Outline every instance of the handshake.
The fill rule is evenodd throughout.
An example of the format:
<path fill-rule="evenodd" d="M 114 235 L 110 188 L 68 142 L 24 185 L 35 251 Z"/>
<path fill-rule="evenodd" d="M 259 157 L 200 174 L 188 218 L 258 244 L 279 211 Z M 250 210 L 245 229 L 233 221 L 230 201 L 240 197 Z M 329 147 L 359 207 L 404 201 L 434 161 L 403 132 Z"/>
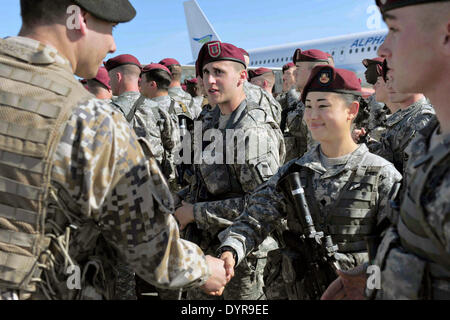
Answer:
<path fill-rule="evenodd" d="M 206 283 L 202 286 L 202 290 L 206 293 L 213 296 L 221 296 L 227 284 L 231 279 L 234 275 L 234 267 L 236 262 L 234 257 L 232 253 L 228 251 L 221 253 L 220 259 L 210 256 L 206 256 L 207 263 L 211 274 Z"/>

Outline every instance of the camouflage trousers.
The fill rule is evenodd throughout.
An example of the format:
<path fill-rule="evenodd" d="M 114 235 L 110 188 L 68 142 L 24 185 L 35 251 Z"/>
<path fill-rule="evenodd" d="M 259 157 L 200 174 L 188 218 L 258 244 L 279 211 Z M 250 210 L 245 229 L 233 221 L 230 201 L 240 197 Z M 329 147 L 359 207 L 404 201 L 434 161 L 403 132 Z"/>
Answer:
<path fill-rule="evenodd" d="M 280 249 L 276 249 L 268 253 L 267 262 L 266 266 L 264 270 L 264 291 L 266 296 L 268 300 L 288 300 L 288 295 L 286 289 L 286 284 L 283 278 L 282 269 L 282 255 Z"/>
<path fill-rule="evenodd" d="M 127 265 L 122 263 L 118 263 L 116 267 L 118 273 L 117 275 L 114 293 L 114 300 L 137 300 L 136 293 L 136 287 L 135 274 L 133 270 Z"/>
<path fill-rule="evenodd" d="M 187 300 L 266 300 L 266 299 L 263 289 L 264 285 L 263 276 L 264 268 L 268 258 L 257 258 L 247 257 L 235 268 L 235 275 L 226 286 L 222 296 L 218 297 L 208 295 L 199 288 L 187 291 Z"/>

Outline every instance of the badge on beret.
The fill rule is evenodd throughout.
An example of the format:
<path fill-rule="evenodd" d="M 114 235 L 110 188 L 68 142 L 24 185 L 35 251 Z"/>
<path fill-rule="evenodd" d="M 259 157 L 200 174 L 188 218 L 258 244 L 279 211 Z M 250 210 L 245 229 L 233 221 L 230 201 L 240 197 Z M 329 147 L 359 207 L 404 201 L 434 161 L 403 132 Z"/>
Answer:
<path fill-rule="evenodd" d="M 212 58 L 216 58 L 220 56 L 221 54 L 221 49 L 220 44 L 219 42 L 216 42 L 208 44 L 208 52 L 209 54 Z"/>
<path fill-rule="evenodd" d="M 329 84 L 331 81 L 331 76 L 330 71 L 324 71 L 320 73 L 319 81 L 320 83 L 325 86 Z"/>
<path fill-rule="evenodd" d="M 382 5 L 385 5 L 387 1 L 388 0 L 381 0 Z"/>

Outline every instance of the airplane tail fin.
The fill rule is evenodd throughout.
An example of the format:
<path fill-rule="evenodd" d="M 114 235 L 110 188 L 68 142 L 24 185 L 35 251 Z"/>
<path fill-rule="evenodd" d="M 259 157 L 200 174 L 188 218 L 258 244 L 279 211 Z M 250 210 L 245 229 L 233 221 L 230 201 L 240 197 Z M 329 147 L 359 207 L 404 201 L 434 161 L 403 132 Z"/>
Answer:
<path fill-rule="evenodd" d="M 221 41 L 211 24 L 202 10 L 199 6 L 196 0 L 190 0 L 183 3 L 184 7 L 187 25 L 188 29 L 192 53 L 194 61 L 197 59 L 199 51 L 203 45 L 207 42 L 216 40 Z"/>

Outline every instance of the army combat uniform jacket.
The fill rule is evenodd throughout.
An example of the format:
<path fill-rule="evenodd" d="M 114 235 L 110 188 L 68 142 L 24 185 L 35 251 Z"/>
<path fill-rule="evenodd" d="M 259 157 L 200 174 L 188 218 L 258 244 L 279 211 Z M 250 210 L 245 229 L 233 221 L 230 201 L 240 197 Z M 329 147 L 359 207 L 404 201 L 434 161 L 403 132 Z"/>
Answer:
<path fill-rule="evenodd" d="M 374 263 L 381 268 L 381 289 L 376 292 L 366 292 L 370 296 L 374 296 L 378 299 L 437 299 L 450 300 L 450 294 L 450 173 L 449 169 L 450 157 L 450 135 L 442 136 L 440 143 L 430 146 L 430 138 L 438 131 L 438 122 L 435 117 L 417 135 L 406 151 L 409 155 L 409 161 L 405 171 L 405 188 L 399 214 L 389 215 L 392 226 L 385 232 Z"/>
<path fill-rule="evenodd" d="M 163 288 L 197 287 L 206 282 L 209 272 L 205 257 L 199 247 L 179 238 L 177 224 L 172 215 L 174 205 L 167 184 L 154 159 L 145 156 L 136 136 L 122 115 L 104 102 L 93 97 L 75 79 L 69 62 L 52 47 L 28 38 L 16 37 L 0 40 L 0 102 L 2 110 L 0 140 L 0 270 L 0 299 L 42 299 L 111 298 L 111 287 L 114 279 L 114 264 L 118 258 L 126 262 L 146 281 Z M 68 276 L 79 277 L 72 288 L 68 286 Z"/>
<path fill-rule="evenodd" d="M 433 107 L 427 103 L 426 98 L 421 99 L 406 109 L 397 111 L 386 120 L 386 131 L 381 138 L 380 143 L 374 143 L 369 145 L 369 150 L 373 153 L 378 155 L 393 163 L 398 170 L 403 173 L 403 169 L 406 165 L 408 159 L 405 150 L 415 136 L 417 132 L 423 129 L 435 115 Z"/>
<path fill-rule="evenodd" d="M 253 84 L 245 80 L 244 85 L 244 91 L 248 99 L 255 101 L 260 106 L 265 109 L 268 114 L 274 119 L 276 123 L 280 126 L 281 120 L 281 115 L 282 109 L 279 103 L 272 95 L 268 93 L 260 87 Z"/>
<path fill-rule="evenodd" d="M 177 115 L 182 114 L 186 115 L 190 120 L 195 120 L 201 112 L 202 108 L 199 100 L 195 100 L 189 93 L 185 91 L 180 87 L 173 87 L 168 89 L 169 96 L 177 102 L 181 107 L 181 109 L 176 109 Z"/>
<path fill-rule="evenodd" d="M 250 99 L 246 99 L 241 104 L 230 116 L 226 121 L 222 121 L 220 108 L 205 108 L 199 118 L 202 122 L 204 135 L 213 130 L 222 133 L 223 143 L 216 152 L 220 152 L 229 148 L 234 149 L 234 158 L 228 159 L 224 156 L 222 164 L 205 164 L 195 164 L 196 180 L 191 190 L 191 195 L 194 206 L 195 223 L 201 231 L 201 242 L 200 247 L 207 251 L 215 252 L 219 243 L 216 235 L 230 225 L 240 215 L 246 204 L 247 197 L 258 185 L 267 180 L 277 171 L 284 159 L 284 147 L 283 138 L 277 124 L 266 110 Z M 229 293 L 227 298 L 234 299 L 259 299 L 258 290 L 250 291 L 254 288 L 251 284 L 246 290 L 246 285 L 237 279 L 245 275 L 257 281 L 262 274 L 264 260 L 258 261 L 253 262 L 259 264 L 255 266 L 257 275 L 251 274 L 252 269 L 238 270 L 237 275 L 227 287 L 229 292 L 235 291 L 234 295 Z M 269 238 L 252 256 L 254 258 L 265 258 L 269 250 L 276 248 L 276 244 L 273 239 Z M 237 133 L 240 131 L 245 134 L 245 138 L 236 144 L 227 144 L 227 133 Z M 204 141 L 202 151 L 208 150 L 213 144 Z M 239 155 L 244 155 L 240 162 Z"/>
<path fill-rule="evenodd" d="M 226 246 L 232 247 L 236 251 L 238 258 L 237 264 L 269 234 L 280 219 L 287 217 L 288 233 L 299 236 L 303 231 L 292 204 L 278 188 L 279 181 L 291 171 L 306 173 L 306 179 L 301 183 L 305 185 L 305 192 L 308 196 L 307 200 L 317 230 L 331 236 L 334 243 L 338 245 L 338 252 L 336 256 L 342 269 L 349 269 L 368 261 L 365 238 L 374 232 L 388 202 L 388 196 L 393 185 L 401 180 L 401 176 L 392 164 L 381 158 L 368 152 L 367 147 L 363 144 L 355 151 L 341 160 L 335 159 L 328 159 L 332 163 L 324 166 L 324 157 L 321 153 L 319 145 L 301 158 L 290 162 L 282 167 L 272 178 L 254 191 L 249 198 L 244 212 L 234 221 L 233 225 L 220 234 L 221 247 Z M 282 274 L 287 286 L 296 287 L 295 281 L 296 277 L 289 274 Z M 300 299 L 301 293 L 294 290 L 289 295 L 289 299 Z"/>

